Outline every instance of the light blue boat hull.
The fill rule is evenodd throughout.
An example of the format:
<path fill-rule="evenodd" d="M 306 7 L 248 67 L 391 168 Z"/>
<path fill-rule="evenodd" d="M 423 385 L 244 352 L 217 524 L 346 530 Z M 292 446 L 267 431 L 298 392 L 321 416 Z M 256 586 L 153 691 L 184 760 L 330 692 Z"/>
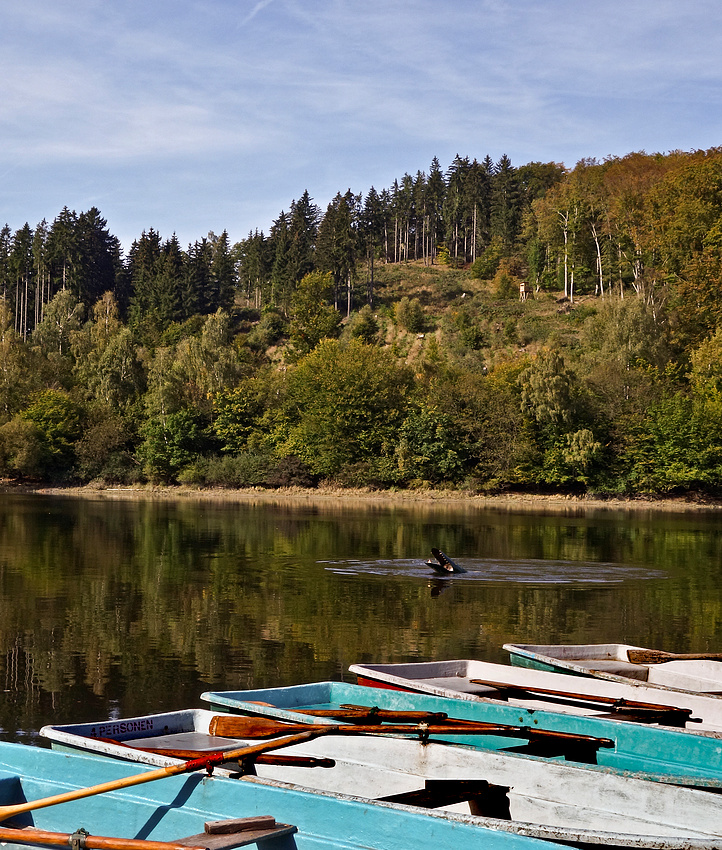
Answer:
<path fill-rule="evenodd" d="M 82 827 L 94 835 L 167 841 L 201 833 L 205 821 L 270 814 L 279 822 L 296 825 L 297 834 L 271 839 L 260 846 L 265 850 L 310 850 L 436 850 L 453 847 L 457 850 L 550 850 L 562 845 L 466 823 L 463 816 L 438 815 L 403 806 L 368 802 L 357 798 L 321 793 L 308 793 L 280 783 L 250 779 L 238 780 L 196 773 L 159 779 L 139 786 L 39 809 L 22 816 L 24 824 L 55 832 L 71 833 Z M 111 781 L 153 769 L 138 764 L 56 752 L 43 748 L 0 742 L 0 805 L 10 805 Z"/>
<path fill-rule="evenodd" d="M 598 748 L 596 769 L 604 768 L 617 772 L 643 773 L 649 778 L 683 785 L 722 789 L 722 738 L 710 733 L 698 734 L 687 731 L 585 716 L 522 708 L 498 701 L 482 700 L 472 702 L 415 693 L 334 682 L 322 682 L 281 688 L 203 693 L 201 697 L 212 710 L 270 716 L 293 721 L 304 720 L 298 710 L 316 708 L 337 708 L 345 704 L 375 706 L 383 709 L 443 712 L 454 718 L 512 725 L 611 739 L 616 745 L 612 748 Z M 512 747 L 519 753 L 520 740 L 484 735 L 453 739 L 466 745 L 486 749 L 506 749 Z M 271 703 L 271 706 L 252 705 L 259 702 Z"/>

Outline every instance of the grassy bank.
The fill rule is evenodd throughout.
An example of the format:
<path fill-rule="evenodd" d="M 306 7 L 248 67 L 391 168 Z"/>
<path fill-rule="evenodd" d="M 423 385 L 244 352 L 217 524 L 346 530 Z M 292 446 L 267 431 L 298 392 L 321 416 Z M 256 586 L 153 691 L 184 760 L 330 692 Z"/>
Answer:
<path fill-rule="evenodd" d="M 272 490 L 259 488 L 233 489 L 210 488 L 206 489 L 178 486 L 95 487 L 59 487 L 1 482 L 0 493 L 7 494 L 67 497 L 106 500 L 175 500 L 224 503 L 310 504 L 317 506 L 350 507 L 372 506 L 387 507 L 432 507 L 474 511 L 487 509 L 541 513 L 594 510 L 653 511 L 678 513 L 722 510 L 722 501 L 689 495 L 676 498 L 599 498 L 586 496 L 526 494 L 482 495 L 463 491 L 427 490 L 380 491 L 361 489 L 317 488 L 281 488 Z"/>

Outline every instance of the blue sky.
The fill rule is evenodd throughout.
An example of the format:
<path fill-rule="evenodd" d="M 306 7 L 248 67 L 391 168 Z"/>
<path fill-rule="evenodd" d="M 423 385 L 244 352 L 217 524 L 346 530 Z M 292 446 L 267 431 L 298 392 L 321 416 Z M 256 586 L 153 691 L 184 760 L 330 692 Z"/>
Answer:
<path fill-rule="evenodd" d="M 55 218 L 64 205 L 79 212 L 96 205 L 126 249 L 145 230 L 154 227 L 165 238 L 175 232 L 184 246 L 214 230 L 238 241 L 256 227 L 267 232 L 273 219 L 306 189 L 322 209 L 338 191 L 386 188 L 406 172 L 426 171 L 435 155 L 445 170 L 456 153 L 474 158 L 510 156 L 513 164 L 552 160 L 572 167 L 580 158 L 714 147 L 722 144 L 722 4 L 717 0 L 596 0 L 449 0 L 273 0 L 0 0 L 0 222 L 15 228 Z"/>

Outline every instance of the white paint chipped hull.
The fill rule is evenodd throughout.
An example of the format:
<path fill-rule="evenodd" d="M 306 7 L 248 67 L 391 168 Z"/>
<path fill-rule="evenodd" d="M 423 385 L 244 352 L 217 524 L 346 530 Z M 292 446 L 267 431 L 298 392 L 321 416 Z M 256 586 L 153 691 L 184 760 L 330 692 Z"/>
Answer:
<path fill-rule="evenodd" d="M 625 644 L 557 645 L 525 645 L 508 643 L 503 646 L 510 654 L 512 664 L 546 670 L 567 672 L 620 682 L 639 681 L 656 690 L 666 689 L 703 694 L 713 697 L 722 693 L 722 661 L 700 659 L 674 660 L 652 664 L 633 664 L 628 661 L 627 650 L 644 650 L 644 648 Z"/>
<path fill-rule="evenodd" d="M 426 780 L 483 780 L 507 788 L 511 820 L 470 814 L 462 815 L 465 821 L 510 832 L 564 841 L 576 841 L 582 834 L 585 846 L 634 847 L 650 850 L 684 850 L 706 847 L 722 850 L 722 796 L 712 793 L 624 776 L 597 768 L 591 769 L 509 753 L 436 743 L 425 744 L 405 738 L 376 735 L 322 737 L 284 750 L 289 754 L 335 758 L 336 766 L 330 769 L 257 765 L 258 781 L 293 783 L 295 787 L 349 795 L 372 800 L 422 789 Z M 162 766 L 178 760 L 142 752 L 132 747 L 156 745 L 164 737 L 172 747 L 186 746 L 189 736 L 199 745 L 207 735 L 212 712 L 193 709 L 125 721 L 45 728 L 40 732 L 57 748 L 71 749 Z M 244 744 L 238 739 L 223 739 L 223 747 L 234 748 Z M 207 738 L 207 750 L 217 750 L 220 741 Z M 91 734 L 124 742 L 125 746 L 99 740 Z"/>
<path fill-rule="evenodd" d="M 722 733 L 722 698 L 707 694 L 677 691 L 620 676 L 571 675 L 576 669 L 558 666 L 558 672 L 521 666 L 512 666 L 474 660 L 452 660 L 448 661 L 397 664 L 354 664 L 349 668 L 358 678 L 359 682 L 376 687 L 394 687 L 443 697 L 470 700 L 503 698 L 499 689 L 487 683 L 494 682 L 510 688 L 544 689 L 583 695 L 592 700 L 596 697 L 661 705 L 690 710 L 694 719 L 687 722 L 686 728 L 695 732 L 708 731 Z M 591 716 L 607 716 L 609 709 L 602 705 L 593 706 L 578 700 L 549 699 L 540 694 L 536 696 L 509 698 L 508 703 L 529 708 Z"/>

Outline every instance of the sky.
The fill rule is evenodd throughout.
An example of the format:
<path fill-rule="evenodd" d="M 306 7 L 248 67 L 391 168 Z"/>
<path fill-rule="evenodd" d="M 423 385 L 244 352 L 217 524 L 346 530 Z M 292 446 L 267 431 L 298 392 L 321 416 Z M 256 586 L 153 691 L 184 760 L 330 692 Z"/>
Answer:
<path fill-rule="evenodd" d="M 456 154 L 476 159 L 510 157 L 513 165 L 554 161 L 572 168 L 581 159 L 722 146 L 722 2 L 713 0 L 427 0 L 0 0 L 0 221 L 14 229 L 54 219 L 65 205 L 79 213 L 96 206 L 126 251 L 143 232 L 153 228 L 165 239 L 175 233 L 183 247 L 213 232 L 227 231 L 233 243 L 257 229 L 264 230 L 306 190 L 323 211 L 337 192 L 388 188 L 406 173 L 427 172 L 434 156 L 445 171 Z"/>

